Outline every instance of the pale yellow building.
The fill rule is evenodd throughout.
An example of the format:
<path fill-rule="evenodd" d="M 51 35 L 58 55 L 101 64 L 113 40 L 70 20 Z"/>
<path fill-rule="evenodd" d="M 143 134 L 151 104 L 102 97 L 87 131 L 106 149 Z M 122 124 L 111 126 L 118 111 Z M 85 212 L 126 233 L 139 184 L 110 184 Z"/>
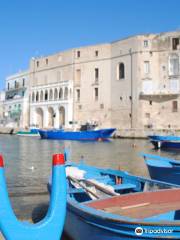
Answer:
<path fill-rule="evenodd" d="M 100 127 L 115 127 L 121 129 L 143 129 L 152 128 L 156 129 L 169 128 L 180 128 L 179 118 L 180 70 L 180 31 L 157 34 L 150 34 L 133 36 L 110 43 L 77 48 L 57 53 L 53 55 L 31 59 L 29 71 L 29 106 L 30 124 L 47 128 L 64 126 L 69 129 L 76 123 L 81 124 L 87 121 L 92 122 L 97 122 Z"/>

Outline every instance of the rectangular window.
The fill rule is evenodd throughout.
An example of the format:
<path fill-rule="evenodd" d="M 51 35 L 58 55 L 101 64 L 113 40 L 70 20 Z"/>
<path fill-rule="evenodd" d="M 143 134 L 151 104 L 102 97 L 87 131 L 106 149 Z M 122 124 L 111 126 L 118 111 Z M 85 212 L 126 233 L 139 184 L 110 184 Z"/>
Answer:
<path fill-rule="evenodd" d="M 169 75 L 171 76 L 175 76 L 179 74 L 179 57 L 177 56 L 171 56 L 173 57 L 169 57 Z"/>
<path fill-rule="evenodd" d="M 39 61 L 36 62 L 37 67 L 39 67 Z"/>
<path fill-rule="evenodd" d="M 173 101 L 172 104 L 172 112 L 178 112 L 178 102 L 177 101 Z"/>
<path fill-rule="evenodd" d="M 77 89 L 76 92 L 76 99 L 78 103 L 80 100 L 80 89 Z"/>
<path fill-rule="evenodd" d="M 80 58 L 80 51 L 77 51 L 77 58 Z"/>
<path fill-rule="evenodd" d="M 23 80 L 22 85 L 24 88 L 25 84 L 25 78 L 21 79 Z"/>
<path fill-rule="evenodd" d="M 48 57 L 46 60 L 46 65 L 48 65 Z"/>
<path fill-rule="evenodd" d="M 19 87 L 19 84 L 16 80 L 14 83 L 14 87 L 17 88 Z"/>
<path fill-rule="evenodd" d="M 179 84 L 179 80 L 177 79 L 171 79 L 169 80 L 170 86 L 170 91 L 174 93 L 175 93 L 179 92 L 180 88 Z"/>
<path fill-rule="evenodd" d="M 149 119 L 150 117 L 150 113 L 145 113 L 145 117 Z"/>
<path fill-rule="evenodd" d="M 98 82 L 99 80 L 99 69 L 97 68 L 95 68 L 95 82 Z"/>
<path fill-rule="evenodd" d="M 79 85 L 81 81 L 81 70 L 79 69 L 76 70 L 75 80 L 75 84 Z"/>
<path fill-rule="evenodd" d="M 178 48 L 179 42 L 179 38 L 173 38 L 172 41 L 172 48 L 173 50 L 177 50 Z"/>
<path fill-rule="evenodd" d="M 148 40 L 144 40 L 144 47 L 148 47 Z"/>
<path fill-rule="evenodd" d="M 60 82 L 61 80 L 61 72 L 59 70 L 57 73 L 57 82 Z"/>
<path fill-rule="evenodd" d="M 142 85 L 142 90 L 144 94 L 152 94 L 154 89 L 152 80 L 143 80 Z"/>
<path fill-rule="evenodd" d="M 8 91 L 10 88 L 10 84 L 8 82 Z"/>
<path fill-rule="evenodd" d="M 98 101 L 99 95 L 99 93 L 98 88 L 95 88 L 94 91 L 94 97 L 95 101 Z"/>
<path fill-rule="evenodd" d="M 104 109 L 104 104 L 100 104 L 100 109 Z"/>
<path fill-rule="evenodd" d="M 145 61 L 144 64 L 144 72 L 145 74 L 149 74 L 150 72 L 150 62 L 149 61 Z"/>
<path fill-rule="evenodd" d="M 98 57 L 99 52 L 96 50 L 95 52 L 95 56 Z"/>

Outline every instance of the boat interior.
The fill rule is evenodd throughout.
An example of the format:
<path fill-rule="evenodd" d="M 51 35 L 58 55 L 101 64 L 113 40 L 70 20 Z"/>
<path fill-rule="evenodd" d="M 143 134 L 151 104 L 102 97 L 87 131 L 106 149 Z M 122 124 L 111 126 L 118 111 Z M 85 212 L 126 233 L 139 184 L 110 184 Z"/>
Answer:
<path fill-rule="evenodd" d="M 137 219 L 150 220 L 166 220 L 171 221 L 176 220 L 180 220 L 180 189 L 171 189 L 167 190 L 163 190 L 152 192 L 137 193 L 128 195 L 118 196 L 113 197 L 105 199 L 98 200 L 87 203 L 87 206 L 110 213 L 128 217 Z"/>
<path fill-rule="evenodd" d="M 118 171 L 118 175 L 114 174 L 116 173 L 112 169 L 111 172 L 103 171 L 100 172 L 99 170 L 93 169 L 93 171 L 87 171 L 86 178 L 79 180 L 77 180 L 71 177 L 68 177 L 69 184 L 69 188 L 68 190 L 69 196 L 79 203 L 82 203 L 89 207 L 109 213 L 123 216 L 128 217 L 135 219 L 139 219 L 147 221 L 158 220 L 172 221 L 176 220 L 180 220 L 180 189 L 169 189 L 173 187 L 170 185 L 150 180 L 132 176 L 123 172 L 122 173 Z"/>

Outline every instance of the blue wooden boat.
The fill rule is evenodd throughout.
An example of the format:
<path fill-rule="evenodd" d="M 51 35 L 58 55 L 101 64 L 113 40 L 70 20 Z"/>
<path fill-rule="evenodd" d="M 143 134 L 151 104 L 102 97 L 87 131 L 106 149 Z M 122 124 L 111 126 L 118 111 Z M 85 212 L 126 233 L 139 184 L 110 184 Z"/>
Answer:
<path fill-rule="evenodd" d="M 39 129 L 35 128 L 30 128 L 29 130 L 25 130 L 19 131 L 15 134 L 19 136 L 34 137 L 39 137 L 40 136 L 39 133 Z"/>
<path fill-rule="evenodd" d="M 94 130 L 80 131 L 65 131 L 62 129 L 44 130 L 39 130 L 39 133 L 42 139 L 51 139 L 70 140 L 78 140 L 82 141 L 87 140 L 103 140 L 109 138 L 116 129 L 114 128 L 109 128 L 105 129 Z"/>
<path fill-rule="evenodd" d="M 143 154 L 145 161 L 148 168 L 149 173 L 152 179 L 154 179 L 180 185 L 180 161 L 154 155 L 150 154 Z"/>
<path fill-rule="evenodd" d="M 109 169 L 101 169 L 89 166 L 82 163 L 78 164 L 70 163 L 66 163 L 66 174 L 68 186 L 67 201 L 67 212 L 65 226 L 65 232 L 74 240 L 105 240 L 150 239 L 180 239 L 180 189 L 175 185 L 130 175 L 126 172 Z M 48 184 L 49 191 L 51 191 L 51 183 Z"/>
<path fill-rule="evenodd" d="M 169 149 L 173 148 L 171 149 L 177 148 L 175 149 L 180 149 L 180 136 L 168 135 L 168 136 L 152 135 L 153 136 L 148 136 L 151 142 L 154 146 L 157 149 L 161 149 L 159 148 L 164 149 L 169 148 Z"/>

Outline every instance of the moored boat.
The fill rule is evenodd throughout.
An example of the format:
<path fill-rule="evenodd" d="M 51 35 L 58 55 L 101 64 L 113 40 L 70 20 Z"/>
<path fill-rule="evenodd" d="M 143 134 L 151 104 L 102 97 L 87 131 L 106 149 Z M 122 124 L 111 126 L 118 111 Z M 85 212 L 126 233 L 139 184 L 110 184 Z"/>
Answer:
<path fill-rule="evenodd" d="M 180 149 L 180 136 L 168 135 L 168 136 L 152 135 L 153 136 L 148 136 L 151 142 L 157 150 L 158 149 L 169 149 L 167 148 L 172 149 L 170 148 Z"/>
<path fill-rule="evenodd" d="M 114 128 L 107 128 L 105 129 L 94 130 L 76 131 L 65 131 L 62 129 L 44 130 L 40 129 L 39 132 L 40 135 L 42 139 L 51 139 L 68 140 L 78 140 L 82 141 L 95 140 L 103 140 L 108 138 L 111 137 L 111 136 L 116 129 Z"/>
<path fill-rule="evenodd" d="M 15 134 L 19 136 L 36 137 L 39 137 L 40 136 L 39 133 L 39 129 L 35 128 L 30 128 L 30 130 L 26 131 L 19 131 Z"/>
<path fill-rule="evenodd" d="M 65 227 L 65 232 L 74 240 L 107 240 L 111 239 L 116 240 L 137 239 L 167 239 L 171 238 L 176 239 L 180 239 L 180 217 L 179 213 L 180 205 L 180 189 L 176 189 L 176 185 L 169 184 L 131 175 L 126 172 L 109 169 L 101 169 L 88 166 L 84 164 L 80 164 L 66 163 L 66 173 L 68 186 L 67 205 L 67 211 Z M 51 190 L 51 184 L 49 184 L 49 190 Z"/>
<path fill-rule="evenodd" d="M 154 179 L 180 185 L 180 161 L 167 158 L 150 154 L 143 154 L 146 164 L 148 168 L 149 173 L 151 178 Z"/>

